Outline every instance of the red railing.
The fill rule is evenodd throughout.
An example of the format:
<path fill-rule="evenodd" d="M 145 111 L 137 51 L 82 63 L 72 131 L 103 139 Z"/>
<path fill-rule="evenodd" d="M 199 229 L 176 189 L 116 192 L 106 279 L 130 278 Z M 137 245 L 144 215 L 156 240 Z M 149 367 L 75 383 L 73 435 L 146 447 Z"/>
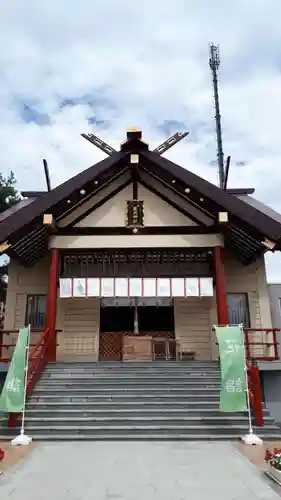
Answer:
<path fill-rule="evenodd" d="M 245 339 L 245 349 L 247 361 L 247 372 L 249 392 L 250 402 L 252 410 L 257 426 L 264 426 L 262 397 L 262 393 L 259 369 L 256 361 L 275 361 L 279 360 L 277 333 L 281 330 L 276 328 L 272 328 L 270 329 L 244 329 Z"/>
<path fill-rule="evenodd" d="M 29 363 L 27 375 L 27 396 L 31 393 L 48 360 L 48 350 L 51 345 L 53 341 L 53 336 L 56 335 L 56 331 L 52 332 L 48 329 L 46 329 L 37 344 L 32 349 L 29 353 L 29 358 L 28 356 Z M 8 422 L 8 427 L 13 427 L 18 425 L 18 419 L 21 414 L 13 413 L 9 413 Z"/>
<path fill-rule="evenodd" d="M 10 363 L 13 354 L 13 350 L 15 347 L 18 339 L 19 329 L 15 329 L 5 330 L 4 329 L 0 331 L 0 362 Z M 35 347 L 40 339 L 41 340 L 44 330 L 40 329 L 31 329 L 30 347 Z"/>
<path fill-rule="evenodd" d="M 279 360 L 277 334 L 281 330 L 277 328 L 265 329 L 258 329 L 248 328 L 244 330 L 245 338 L 245 342 L 246 358 L 249 360 L 253 359 L 259 360 L 270 361 Z"/>
<path fill-rule="evenodd" d="M 259 370 L 257 363 L 253 358 L 251 361 L 247 361 L 247 378 L 248 382 L 249 398 L 252 411 L 253 415 L 255 418 L 255 422 L 257 426 L 263 426 L 264 424 L 263 412 L 262 395 L 261 384 Z"/>

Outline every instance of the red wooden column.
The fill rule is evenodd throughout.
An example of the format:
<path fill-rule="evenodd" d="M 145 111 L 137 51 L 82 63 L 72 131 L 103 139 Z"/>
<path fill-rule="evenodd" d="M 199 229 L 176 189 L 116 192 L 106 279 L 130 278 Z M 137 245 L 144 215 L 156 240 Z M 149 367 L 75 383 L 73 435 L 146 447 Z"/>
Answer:
<path fill-rule="evenodd" d="M 215 274 L 216 290 L 217 316 L 218 325 L 226 325 L 229 323 L 228 314 L 227 296 L 226 287 L 226 283 L 224 263 L 224 249 L 218 246 L 213 248 L 214 276 Z"/>
<path fill-rule="evenodd" d="M 48 291 L 47 299 L 46 320 L 46 328 L 48 328 L 52 337 L 52 341 L 50 347 L 48 351 L 48 361 L 56 361 L 56 345 L 57 341 L 56 334 L 56 324 L 57 302 L 57 291 L 59 275 L 59 256 L 60 258 L 59 250 L 55 248 L 50 250 L 50 264 L 49 268 Z"/>

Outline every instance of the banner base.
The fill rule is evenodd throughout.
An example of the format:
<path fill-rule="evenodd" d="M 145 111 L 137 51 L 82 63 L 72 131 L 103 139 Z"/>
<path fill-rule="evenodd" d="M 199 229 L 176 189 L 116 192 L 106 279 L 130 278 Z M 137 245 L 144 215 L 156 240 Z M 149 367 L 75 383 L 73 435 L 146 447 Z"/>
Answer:
<path fill-rule="evenodd" d="M 26 446 L 32 443 L 32 438 L 27 435 L 23 434 L 25 433 L 23 431 L 21 434 L 17 436 L 11 441 L 11 445 L 16 446 Z"/>
<path fill-rule="evenodd" d="M 262 439 L 261 439 L 256 435 L 252 432 L 250 432 L 246 435 L 241 437 L 241 440 L 245 443 L 243 444 L 250 445 L 260 445 L 263 443 Z"/>

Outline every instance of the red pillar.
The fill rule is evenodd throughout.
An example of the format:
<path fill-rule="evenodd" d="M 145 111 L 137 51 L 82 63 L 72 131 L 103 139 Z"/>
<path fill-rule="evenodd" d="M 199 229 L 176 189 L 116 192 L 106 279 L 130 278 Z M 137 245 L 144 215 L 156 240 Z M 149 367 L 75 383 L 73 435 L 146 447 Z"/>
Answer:
<path fill-rule="evenodd" d="M 56 361 L 56 345 L 57 341 L 56 334 L 56 324 L 57 302 L 57 291 L 59 275 L 59 250 L 55 248 L 50 250 L 50 264 L 49 269 L 48 292 L 47 298 L 46 321 L 46 327 L 49 331 L 52 339 L 49 351 L 48 352 L 48 361 Z"/>
<path fill-rule="evenodd" d="M 218 325 L 226 325 L 229 323 L 228 314 L 227 296 L 226 287 L 226 283 L 224 263 L 224 249 L 218 246 L 213 248 L 213 255 L 214 269 L 216 288 L 217 315 Z"/>

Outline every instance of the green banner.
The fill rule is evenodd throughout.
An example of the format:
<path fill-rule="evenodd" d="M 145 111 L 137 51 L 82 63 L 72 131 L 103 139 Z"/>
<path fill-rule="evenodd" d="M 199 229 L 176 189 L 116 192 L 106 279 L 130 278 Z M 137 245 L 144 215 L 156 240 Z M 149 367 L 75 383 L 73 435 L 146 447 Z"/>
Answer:
<path fill-rule="evenodd" d="M 29 327 L 26 327 L 19 330 L 18 340 L 15 348 L 9 368 L 4 385 L 0 398 L 0 411 L 16 413 L 23 411 L 25 396 L 25 373 L 27 357 L 27 349 L 29 338 Z"/>
<path fill-rule="evenodd" d="M 220 327 L 216 325 L 215 329 L 219 347 L 220 358 L 221 378 L 220 405 L 220 410 L 223 412 L 236 412 L 248 410 L 247 409 L 245 363 L 245 356 L 244 337 L 243 326 L 238 326 Z"/>

